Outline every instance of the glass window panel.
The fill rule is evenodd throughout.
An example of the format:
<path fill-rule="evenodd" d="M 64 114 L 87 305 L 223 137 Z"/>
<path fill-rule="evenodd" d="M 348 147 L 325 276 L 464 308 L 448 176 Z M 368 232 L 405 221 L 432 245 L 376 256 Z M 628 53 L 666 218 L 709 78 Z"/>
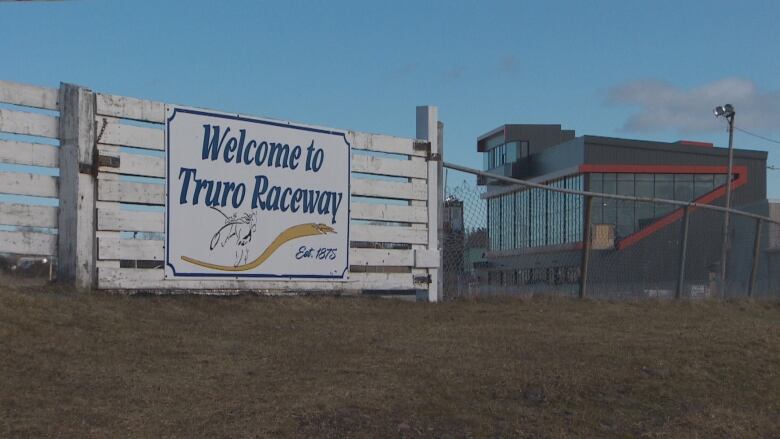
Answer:
<path fill-rule="evenodd" d="M 533 188 L 530 192 L 530 208 L 531 230 L 531 247 L 534 247 L 538 245 L 538 238 L 539 232 L 538 233 L 539 226 L 538 228 L 539 223 L 538 218 L 539 211 L 538 206 L 538 190 Z"/>
<path fill-rule="evenodd" d="M 617 174 L 613 173 L 604 173 L 603 176 L 603 193 L 614 194 L 616 193 L 616 184 Z"/>
<path fill-rule="evenodd" d="M 626 200 L 616 200 L 617 208 L 617 233 L 619 237 L 625 237 L 634 232 L 635 219 L 634 201 Z M 617 195 L 634 196 L 634 174 L 630 173 L 621 173 L 617 175 Z"/>
<path fill-rule="evenodd" d="M 511 163 L 517 161 L 520 155 L 518 150 L 519 146 L 518 142 L 511 142 L 506 144 L 506 162 Z"/>
<path fill-rule="evenodd" d="M 589 175 L 589 190 L 593 192 L 603 192 L 603 175 L 600 173 L 593 173 Z"/>
<path fill-rule="evenodd" d="M 591 212 L 591 224 L 600 224 L 604 223 L 603 216 L 603 212 L 605 201 L 603 198 L 598 197 L 594 197 L 592 201 Z"/>
<path fill-rule="evenodd" d="M 675 200 L 684 201 L 692 201 L 694 192 L 693 185 L 693 176 L 690 174 L 676 174 L 674 177 L 674 182 Z"/>
<path fill-rule="evenodd" d="M 637 202 L 635 209 L 636 215 L 636 219 L 635 232 L 651 224 L 655 220 L 654 203 L 641 202 Z"/>
<path fill-rule="evenodd" d="M 615 199 L 607 198 L 603 198 L 602 201 L 603 210 L 601 222 L 605 224 L 616 224 L 617 204 Z M 615 194 L 617 189 L 616 174 L 612 173 L 605 173 L 603 176 L 603 193 L 610 194 Z"/>
<path fill-rule="evenodd" d="M 582 224 L 582 217 L 583 213 L 581 209 L 582 201 L 583 196 L 577 195 L 566 195 L 565 207 L 566 211 L 565 234 L 564 243 L 576 242 L 580 240 Z M 578 190 L 582 187 L 583 175 L 567 178 L 565 186 L 566 188 Z M 591 215 L 593 214 L 593 208 Z"/>
<path fill-rule="evenodd" d="M 550 209 L 550 217 L 552 226 L 550 229 L 550 244 L 561 244 L 563 241 L 563 233 L 565 217 L 564 194 L 557 192 L 550 192 L 548 194 Z M 558 180 L 551 185 L 556 188 L 562 188 L 564 180 Z"/>
<path fill-rule="evenodd" d="M 540 240 L 539 245 L 542 246 L 546 245 L 548 242 L 548 227 L 549 223 L 548 212 L 548 192 L 543 190 L 539 190 L 539 195 L 540 199 L 539 203 L 540 211 L 539 217 L 540 225 Z"/>
<path fill-rule="evenodd" d="M 506 224 L 507 230 L 507 234 L 506 232 L 508 242 L 506 246 L 510 249 L 516 248 L 515 235 L 515 204 L 514 200 L 515 194 L 511 193 L 506 196 L 506 208 L 508 212 Z"/>
<path fill-rule="evenodd" d="M 642 197 L 654 197 L 654 181 L 653 174 L 636 174 L 635 179 L 635 195 Z"/>
<path fill-rule="evenodd" d="M 628 173 L 617 174 L 617 194 L 622 195 L 634 196 L 634 174 Z"/>
<path fill-rule="evenodd" d="M 634 232 L 635 218 L 634 201 L 620 200 L 618 201 L 617 216 L 617 233 L 619 237 L 624 237 L 629 235 Z"/>
<path fill-rule="evenodd" d="M 527 141 L 521 141 L 520 144 L 520 149 L 519 153 L 522 158 L 528 157 L 529 153 L 529 142 Z"/>
<path fill-rule="evenodd" d="M 674 179 L 672 174 L 655 174 L 655 197 L 665 199 L 674 199 Z M 657 203 L 655 207 L 656 215 L 658 217 L 662 216 L 670 212 L 674 209 L 673 205 L 662 203 Z"/>
<path fill-rule="evenodd" d="M 712 174 L 696 174 L 694 177 L 694 198 L 698 198 L 712 191 L 714 179 Z"/>

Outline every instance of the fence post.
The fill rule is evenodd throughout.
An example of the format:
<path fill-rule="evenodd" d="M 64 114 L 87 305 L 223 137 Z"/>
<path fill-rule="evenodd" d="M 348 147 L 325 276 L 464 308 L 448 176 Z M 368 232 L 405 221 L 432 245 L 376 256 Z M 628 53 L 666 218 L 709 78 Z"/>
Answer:
<path fill-rule="evenodd" d="M 756 219 L 756 223 L 753 254 L 752 258 L 751 271 L 748 289 L 748 298 L 752 297 L 754 289 L 760 254 L 760 241 L 762 226 L 763 221 L 760 219 Z"/>
<path fill-rule="evenodd" d="M 589 265 L 591 241 L 591 224 L 592 196 L 585 196 L 585 208 L 583 222 L 583 251 L 581 261 L 581 267 L 579 291 L 579 299 L 586 297 Z"/>
<path fill-rule="evenodd" d="M 682 225 L 681 238 L 681 246 L 679 260 L 680 265 L 678 272 L 678 277 L 675 295 L 676 300 L 681 298 L 684 285 L 685 271 L 687 252 L 687 246 L 689 230 L 690 207 L 686 206 L 684 209 L 684 213 Z"/>
<path fill-rule="evenodd" d="M 442 180 L 442 141 L 439 137 L 440 127 L 438 121 L 438 109 L 434 106 L 417 106 L 416 111 L 416 138 L 430 141 L 430 151 L 427 159 L 428 166 L 427 179 L 428 191 L 427 200 L 428 222 L 428 250 L 438 252 L 439 263 L 437 268 L 429 268 L 430 282 L 428 286 L 428 302 L 437 302 L 442 299 L 443 291 L 443 280 L 441 246 L 440 236 L 443 228 L 442 222 L 443 196 L 444 190 Z"/>
<path fill-rule="evenodd" d="M 94 173 L 94 141 L 95 131 L 94 124 L 95 98 L 93 93 L 88 89 L 72 84 L 61 83 L 59 91 L 59 108 L 60 112 L 59 127 L 60 146 L 59 159 L 59 206 L 58 229 L 58 279 L 82 290 L 88 290 L 93 287 L 95 279 L 95 193 L 96 187 Z"/>

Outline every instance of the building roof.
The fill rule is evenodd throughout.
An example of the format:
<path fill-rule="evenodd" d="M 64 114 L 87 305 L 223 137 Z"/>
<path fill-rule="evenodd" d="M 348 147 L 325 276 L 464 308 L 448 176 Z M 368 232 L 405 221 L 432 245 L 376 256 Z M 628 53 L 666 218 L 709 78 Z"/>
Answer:
<path fill-rule="evenodd" d="M 689 141 L 666 142 L 658 141 L 633 139 L 619 138 L 589 135 L 580 136 L 586 144 L 596 144 L 629 148 L 651 149 L 661 151 L 678 152 L 682 151 L 696 154 L 714 156 L 724 156 L 728 154 L 728 148 L 723 147 L 707 146 L 712 144 Z M 768 153 L 764 151 L 734 148 L 734 154 L 746 158 L 766 159 Z"/>

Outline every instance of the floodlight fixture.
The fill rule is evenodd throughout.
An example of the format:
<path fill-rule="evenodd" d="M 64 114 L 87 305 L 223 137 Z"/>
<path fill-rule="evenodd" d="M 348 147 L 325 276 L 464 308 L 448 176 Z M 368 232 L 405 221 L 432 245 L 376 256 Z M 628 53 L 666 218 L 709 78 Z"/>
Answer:
<path fill-rule="evenodd" d="M 735 112 L 733 107 L 731 104 L 727 104 L 723 106 L 718 106 L 714 108 L 714 113 L 716 117 L 724 117 L 729 118 L 734 116 Z"/>

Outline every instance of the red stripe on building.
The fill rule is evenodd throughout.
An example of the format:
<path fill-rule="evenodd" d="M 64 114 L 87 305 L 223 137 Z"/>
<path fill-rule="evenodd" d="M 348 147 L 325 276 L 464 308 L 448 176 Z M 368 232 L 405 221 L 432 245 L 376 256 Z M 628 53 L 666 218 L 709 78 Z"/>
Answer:
<path fill-rule="evenodd" d="M 601 173 L 652 173 L 656 174 L 660 173 L 683 174 L 726 174 L 728 170 L 726 166 L 675 165 L 637 165 L 615 164 L 585 164 L 579 166 L 579 171 L 586 173 L 600 172 Z M 747 174 L 746 165 L 733 166 L 733 172 L 736 174 Z"/>
<path fill-rule="evenodd" d="M 701 147 L 714 147 L 713 143 L 697 141 L 684 140 L 680 140 L 675 143 L 685 145 Z"/>

